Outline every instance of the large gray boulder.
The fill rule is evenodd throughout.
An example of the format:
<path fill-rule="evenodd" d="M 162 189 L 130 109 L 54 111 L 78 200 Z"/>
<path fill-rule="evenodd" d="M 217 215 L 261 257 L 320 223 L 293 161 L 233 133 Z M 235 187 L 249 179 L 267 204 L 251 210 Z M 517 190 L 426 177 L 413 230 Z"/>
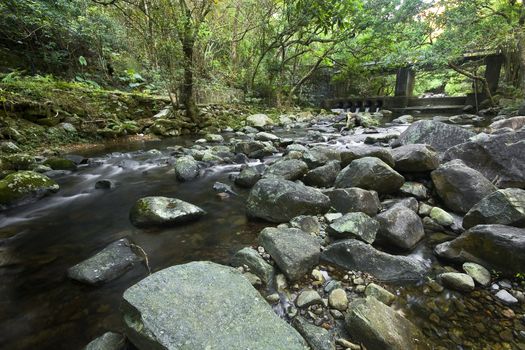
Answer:
<path fill-rule="evenodd" d="M 377 192 L 373 191 L 369 191 L 355 187 L 350 188 L 333 189 L 322 192 L 330 198 L 331 205 L 336 211 L 341 213 L 356 212 L 362 212 L 370 216 L 375 216 L 378 212 L 381 205 Z"/>
<path fill-rule="evenodd" d="M 331 263 L 345 269 L 366 272 L 371 274 L 380 280 L 393 282 L 400 281 L 413 281 L 420 280 L 424 275 L 428 269 L 425 263 L 414 258 L 403 256 L 393 255 L 380 251 L 368 244 L 354 239 L 349 239 L 336 242 L 328 246 L 321 255 L 321 260 L 327 262 Z"/>
<path fill-rule="evenodd" d="M 504 134 L 491 135 L 485 138 L 478 138 L 474 141 L 469 142 L 453 147 L 446 152 L 443 157 L 445 161 L 456 159 L 460 159 L 468 166 L 479 171 L 497 186 L 501 188 L 506 188 L 510 187 L 519 188 L 525 188 L 525 129 L 520 131 L 503 133 Z"/>
<path fill-rule="evenodd" d="M 153 226 L 162 226 L 180 224 L 198 219 L 207 213 L 204 210 L 194 205 L 178 199 L 158 196 L 151 196 L 139 199 L 134 205 L 130 212 L 130 219 L 133 225 L 138 227 Z"/>
<path fill-rule="evenodd" d="M 358 187 L 369 190 L 373 190 L 382 193 L 393 193 L 400 189 L 404 182 L 404 178 L 384 162 L 378 158 L 372 157 L 365 157 L 353 161 L 338 174 L 334 186 L 338 188 Z"/>
<path fill-rule="evenodd" d="M 474 136 L 474 133 L 457 126 L 451 125 L 436 121 L 426 120 L 421 120 L 414 123 L 403 132 L 395 143 L 399 145 L 416 144 L 428 144 L 436 150 L 440 152 L 444 152 L 451 147 L 468 141 L 470 137 Z"/>
<path fill-rule="evenodd" d="M 170 267 L 155 273 L 124 291 L 122 308 L 125 331 L 131 342 L 140 350 L 249 349 L 271 350 L 275 349 L 306 350 L 306 344 L 300 335 L 289 325 L 275 314 L 269 305 L 242 275 L 236 269 L 209 262 L 193 262 Z"/>
<path fill-rule="evenodd" d="M 321 246 L 319 240 L 315 237 L 296 228 L 270 228 L 263 229 L 259 235 L 259 242 L 271 256 L 277 265 L 290 280 L 298 280 L 306 273 L 310 271 L 314 266 L 318 264 L 319 260 Z"/>
<path fill-rule="evenodd" d="M 372 244 L 375 240 L 379 225 L 378 221 L 377 221 L 366 214 L 361 212 L 355 212 L 346 214 L 340 218 L 337 219 L 328 226 L 327 231 L 330 235 L 336 238 L 354 238 L 359 239 L 367 243 Z"/>
<path fill-rule="evenodd" d="M 110 332 L 106 332 L 106 333 L 90 342 L 83 350 L 124 350 L 126 346 L 126 340 L 124 336 L 118 333 Z"/>
<path fill-rule="evenodd" d="M 330 207 L 330 199 L 317 189 L 300 184 L 285 180 L 268 178 L 260 180 L 252 189 L 247 200 L 247 214 L 252 217 L 266 220 L 271 222 L 284 223 L 299 215 L 314 215 L 326 213 Z"/>
<path fill-rule="evenodd" d="M 300 160 L 294 159 L 289 159 L 287 160 L 282 160 L 278 161 L 267 168 L 264 174 L 264 177 L 271 178 L 278 178 L 293 181 L 301 179 L 308 171 L 308 167 L 306 163 Z"/>
<path fill-rule="evenodd" d="M 491 269 L 502 272 L 507 275 L 525 271 L 525 229 L 501 225 L 478 225 L 468 230 L 452 241 L 446 242 L 436 246 L 435 252 L 439 257 L 460 263 L 467 262 L 474 262 Z"/>
<path fill-rule="evenodd" d="M 499 224 L 520 227 L 525 227 L 525 190 L 512 188 L 497 190 L 485 197 L 471 208 L 464 217 L 462 226 L 466 229 L 482 224 Z"/>
<path fill-rule="evenodd" d="M 337 161 L 331 161 L 326 164 L 309 171 L 304 177 L 303 181 L 306 185 L 318 187 L 329 187 L 333 186 L 337 176 L 341 169 L 340 163 Z"/>
<path fill-rule="evenodd" d="M 271 142 L 255 141 L 241 141 L 234 144 L 234 153 L 240 153 L 244 154 L 250 158 L 259 159 L 271 155 L 277 151 Z"/>
<path fill-rule="evenodd" d="M 403 249 L 411 249 L 425 236 L 423 224 L 419 216 L 412 210 L 403 206 L 397 205 L 377 215 L 376 219 L 379 223 L 379 229 L 377 237 L 378 240 L 387 245 L 391 245 Z"/>
<path fill-rule="evenodd" d="M 55 181 L 44 175 L 31 171 L 19 171 L 6 176 L 0 182 L 0 210 L 10 207 L 16 207 L 33 201 L 58 191 L 60 186 Z"/>
<path fill-rule="evenodd" d="M 486 196 L 497 190 L 493 184 L 479 172 L 469 167 L 459 160 L 453 160 L 442 165 L 431 173 L 431 177 L 437 193 L 447 207 L 456 212 L 463 214 L 467 212 L 477 203 Z"/>
<path fill-rule="evenodd" d="M 234 182 L 237 185 L 241 187 L 250 188 L 252 187 L 261 179 L 262 175 L 260 171 L 256 167 L 252 166 L 243 166 L 239 174 L 235 177 Z"/>
<path fill-rule="evenodd" d="M 373 350 L 417 350 L 430 349 L 424 336 L 417 327 L 399 313 L 383 303 L 374 298 L 370 297 L 355 299 L 349 306 L 349 311 L 346 316 L 345 320 L 346 326 L 351 335 L 353 340 L 362 344 L 368 349 Z"/>
<path fill-rule="evenodd" d="M 249 268 L 251 272 L 258 276 L 266 285 L 270 282 L 274 273 L 274 269 L 273 266 L 266 262 L 257 251 L 249 247 L 245 247 L 234 254 L 231 260 L 231 265 L 235 267 L 245 266 Z"/>
<path fill-rule="evenodd" d="M 176 176 L 179 181 L 190 181 L 196 178 L 199 174 L 199 166 L 197 161 L 191 156 L 187 155 L 176 159 L 174 167 Z"/>
<path fill-rule="evenodd" d="M 69 278 L 84 283 L 92 285 L 98 285 L 106 283 L 119 277 L 124 274 L 129 270 L 137 263 L 142 261 L 142 258 L 135 254 L 131 247 L 130 242 L 125 238 L 110 244 L 93 256 L 68 269 L 67 274 Z"/>
<path fill-rule="evenodd" d="M 423 144 L 411 144 L 392 149 L 392 154 L 395 161 L 394 169 L 401 172 L 424 172 L 436 169 L 439 165 L 439 155 L 430 147 Z"/>
<path fill-rule="evenodd" d="M 378 158 L 382 160 L 390 166 L 393 167 L 395 163 L 393 156 L 390 149 L 382 147 L 377 146 L 361 145 L 356 146 L 348 146 L 343 150 L 341 152 L 341 166 L 345 167 L 348 165 L 354 160 L 366 157 L 374 157 Z"/>

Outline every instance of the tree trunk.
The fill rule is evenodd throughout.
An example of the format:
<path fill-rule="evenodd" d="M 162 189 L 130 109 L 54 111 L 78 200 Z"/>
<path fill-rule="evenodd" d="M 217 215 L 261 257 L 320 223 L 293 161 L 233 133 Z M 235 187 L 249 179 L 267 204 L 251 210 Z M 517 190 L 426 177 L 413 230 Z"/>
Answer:
<path fill-rule="evenodd" d="M 186 117 L 190 120 L 197 126 L 199 126 L 198 109 L 196 104 L 194 91 L 193 62 L 193 57 L 195 41 L 193 37 L 189 36 L 185 36 L 182 43 L 184 58 L 183 66 L 184 70 L 183 84 L 181 91 L 181 101 L 186 113 Z"/>
<path fill-rule="evenodd" d="M 521 89 L 525 96 L 525 33 L 522 29 L 518 35 L 518 53 L 520 72 L 519 71 L 520 78 L 519 80 Z"/>

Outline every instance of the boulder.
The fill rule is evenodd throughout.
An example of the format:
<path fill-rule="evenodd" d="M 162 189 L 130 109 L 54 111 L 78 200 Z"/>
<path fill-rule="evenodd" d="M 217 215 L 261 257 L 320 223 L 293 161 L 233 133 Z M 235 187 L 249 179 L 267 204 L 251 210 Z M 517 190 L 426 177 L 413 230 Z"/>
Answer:
<path fill-rule="evenodd" d="M 308 322 L 306 319 L 301 316 L 296 316 L 292 322 L 292 326 L 301 334 L 308 344 L 313 350 L 335 350 L 335 346 L 332 340 L 330 333 L 325 329 L 321 327 L 316 326 Z"/>
<path fill-rule="evenodd" d="M 480 172 L 497 186 L 501 188 L 525 188 L 525 129 L 514 132 L 508 132 L 477 139 L 451 148 L 444 154 L 443 159 L 447 161 L 454 159 L 460 159 L 468 166 Z"/>
<path fill-rule="evenodd" d="M 518 299 L 516 298 L 506 290 L 501 290 L 497 292 L 495 296 L 498 300 L 507 305 L 514 305 L 519 303 Z"/>
<path fill-rule="evenodd" d="M 375 216 L 379 210 L 381 204 L 377 192 L 373 191 L 369 191 L 355 187 L 351 188 L 346 188 L 329 190 L 322 192 L 330 198 L 330 206 L 340 213 L 357 212 L 362 212 L 370 216 Z"/>
<path fill-rule="evenodd" d="M 366 299 L 362 298 L 355 299 L 349 306 L 349 311 L 345 319 L 346 326 L 351 335 L 353 340 L 359 342 L 368 349 L 395 350 L 417 350 L 430 349 L 425 338 L 418 328 L 399 313 L 398 313 L 388 306 L 374 298 L 369 296 Z"/>
<path fill-rule="evenodd" d="M 269 178 L 278 178 L 286 180 L 294 181 L 302 178 L 308 171 L 308 167 L 305 162 L 295 159 L 291 159 L 287 160 L 281 160 L 269 166 L 264 173 L 264 177 Z"/>
<path fill-rule="evenodd" d="M 207 142 L 214 143 L 219 143 L 224 142 L 224 139 L 222 135 L 218 134 L 206 134 L 204 137 Z"/>
<path fill-rule="evenodd" d="M 436 191 L 447 207 L 456 212 L 463 214 L 467 212 L 477 203 L 486 196 L 497 190 L 493 184 L 479 172 L 469 167 L 459 160 L 453 160 L 441 165 L 438 169 L 434 170 L 431 174 L 432 180 L 435 186 Z"/>
<path fill-rule="evenodd" d="M 236 269 L 209 262 L 192 262 L 188 264 L 173 266 L 157 272 L 124 291 L 122 308 L 125 331 L 131 342 L 140 350 L 163 349 L 275 349 L 305 350 L 306 344 L 298 332 L 276 315 L 269 305 L 244 277 Z"/>
<path fill-rule="evenodd" d="M 68 159 L 57 157 L 51 157 L 46 160 L 43 164 L 49 167 L 54 170 L 76 170 L 77 168 L 77 164 L 73 161 Z"/>
<path fill-rule="evenodd" d="M 142 258 L 135 254 L 131 247 L 130 242 L 125 238 L 110 244 L 93 256 L 68 269 L 67 274 L 69 278 L 84 283 L 92 285 L 98 285 L 106 283 L 119 277 L 124 274 L 129 270 L 137 263 L 142 261 Z"/>
<path fill-rule="evenodd" d="M 256 167 L 243 166 L 238 176 L 235 177 L 234 182 L 237 185 L 241 187 L 250 188 L 254 186 L 262 177 L 262 175 Z"/>
<path fill-rule="evenodd" d="M 447 287 L 451 289 L 464 292 L 468 292 L 473 291 L 475 287 L 474 280 L 468 274 L 452 272 L 446 272 L 448 273 L 443 273 L 439 275 L 441 282 Z"/>
<path fill-rule="evenodd" d="M 451 125 L 436 121 L 426 120 L 421 120 L 414 123 L 405 130 L 396 141 L 396 144 L 400 145 L 415 144 L 425 144 L 429 145 L 439 152 L 444 152 L 451 147 L 468 141 L 470 137 L 474 136 L 474 133 L 457 126 Z"/>
<path fill-rule="evenodd" d="M 199 166 L 197 161 L 191 156 L 183 156 L 176 159 L 174 167 L 175 172 L 176 176 L 179 181 L 189 181 L 195 179 L 199 174 Z"/>
<path fill-rule="evenodd" d="M 419 203 L 416 199 L 412 197 L 407 197 L 409 198 L 395 198 L 387 199 L 382 202 L 381 203 L 382 208 L 386 210 L 391 208 L 400 206 L 401 207 L 407 208 L 417 213 L 418 211 Z"/>
<path fill-rule="evenodd" d="M 272 125 L 273 123 L 272 119 L 267 116 L 268 115 L 262 114 L 253 114 L 255 115 L 251 115 L 246 118 L 246 125 L 249 126 L 257 128 L 263 128 L 269 125 Z"/>
<path fill-rule="evenodd" d="M 158 196 L 151 196 L 139 199 L 134 205 L 130 212 L 130 219 L 133 225 L 138 227 L 151 226 L 161 226 L 178 224 L 196 220 L 206 214 L 204 210 L 194 205 L 178 199 Z"/>
<path fill-rule="evenodd" d="M 331 223 L 326 230 L 330 235 L 336 238 L 354 238 L 359 239 L 367 243 L 372 244 L 375 240 L 377 232 L 379 228 L 379 224 L 377 221 L 366 214 L 361 212 L 355 212 L 346 214 L 340 218 Z"/>
<path fill-rule="evenodd" d="M 239 267 L 244 266 L 248 267 L 250 271 L 260 278 L 267 285 L 271 280 L 274 273 L 274 268 L 262 258 L 260 254 L 255 250 L 249 247 L 245 247 L 234 254 L 231 260 L 231 265 L 235 267 Z"/>
<path fill-rule="evenodd" d="M 271 142 L 255 141 L 243 141 L 235 143 L 234 148 L 234 153 L 240 153 L 244 154 L 250 158 L 259 159 L 271 155 L 277 151 Z"/>
<path fill-rule="evenodd" d="M 8 175 L 0 181 L 0 209 L 4 209 L 9 207 L 13 207 L 22 205 L 56 192 L 59 190 L 59 186 L 56 182 L 44 175 L 30 171 L 19 171 Z"/>
<path fill-rule="evenodd" d="M 392 149 L 392 154 L 395 161 L 394 170 L 401 172 L 424 172 L 436 169 L 439 165 L 439 156 L 433 149 L 426 145 L 422 144 L 411 144 Z"/>
<path fill-rule="evenodd" d="M 424 236 L 424 228 L 420 218 L 417 213 L 403 206 L 393 206 L 393 207 L 377 215 L 376 218 L 380 225 L 377 238 L 381 243 L 394 246 L 403 249 L 412 249 Z"/>
<path fill-rule="evenodd" d="M 301 215 L 292 219 L 290 222 L 291 227 L 300 229 L 305 232 L 316 235 L 318 235 L 320 231 L 320 226 L 318 218 L 315 216 L 309 216 Z"/>
<path fill-rule="evenodd" d="M 414 117 L 411 115 L 403 115 L 399 117 L 394 119 L 393 119 L 391 123 L 394 124 L 409 124 L 413 122 L 414 121 Z"/>
<path fill-rule="evenodd" d="M 255 186 L 251 190 L 247 200 L 247 214 L 252 217 L 266 220 L 271 222 L 284 223 L 299 215 L 314 215 L 326 213 L 330 207 L 330 199 L 317 189 L 300 184 L 285 180 L 268 178 L 258 181 Z"/>
<path fill-rule="evenodd" d="M 433 207 L 431 210 L 429 215 L 432 220 L 438 224 L 445 227 L 450 226 L 454 224 L 454 220 L 453 216 L 444 210 L 438 207 Z"/>
<path fill-rule="evenodd" d="M 442 258 L 451 260 L 459 263 L 468 262 L 474 262 L 507 275 L 525 271 L 525 236 L 525 229 L 501 225 L 479 225 L 470 229 L 462 234 L 454 240 L 437 245 L 435 249 L 435 253 Z"/>
<path fill-rule="evenodd" d="M 489 128 L 493 130 L 505 128 L 510 128 L 514 130 L 518 130 L 525 126 L 525 116 L 515 116 L 517 117 L 513 117 L 496 121 L 491 124 L 490 124 Z"/>
<path fill-rule="evenodd" d="M 349 239 L 336 242 L 328 246 L 321 255 L 321 260 L 338 266 L 344 269 L 358 271 L 366 272 L 371 274 L 380 280 L 393 282 L 398 281 L 416 281 L 421 279 L 428 269 L 424 262 L 410 257 L 394 255 L 388 254 L 380 251 L 368 244 L 354 239 Z"/>
<path fill-rule="evenodd" d="M 396 298 L 396 296 L 387 290 L 380 286 L 374 283 L 369 283 L 371 284 L 368 284 L 365 290 L 365 295 L 367 296 L 371 296 L 375 298 L 383 303 L 387 305 L 391 305 Z"/>
<path fill-rule="evenodd" d="M 313 169 L 326 164 L 331 161 L 335 160 L 336 161 L 341 161 L 341 156 L 339 151 L 333 148 L 328 147 L 324 146 L 316 146 L 311 148 L 304 152 L 301 159 L 308 165 L 309 169 Z"/>
<path fill-rule="evenodd" d="M 297 280 L 312 269 L 319 261 L 321 245 L 318 239 L 298 229 L 292 228 L 270 228 L 263 229 L 259 235 L 259 242 L 271 256 L 277 265 L 290 280 Z"/>
<path fill-rule="evenodd" d="M 331 161 L 326 164 L 309 171 L 304 178 L 303 181 L 306 185 L 318 187 L 329 187 L 333 186 L 337 176 L 341 169 L 340 163 L 337 161 Z"/>
<path fill-rule="evenodd" d="M 413 197 L 417 197 L 416 198 L 421 200 L 426 199 L 429 197 L 427 188 L 422 184 L 417 182 L 413 182 L 407 181 L 402 186 L 399 191 L 402 195 Z"/>
<path fill-rule="evenodd" d="M 261 141 L 265 141 L 276 142 L 280 141 L 280 138 L 277 136 L 273 134 L 266 132 L 260 132 L 255 135 L 255 140 Z"/>
<path fill-rule="evenodd" d="M 378 158 L 372 157 L 365 157 L 353 161 L 338 174 L 335 183 L 335 187 L 340 188 L 357 187 L 369 190 L 374 190 L 380 193 L 392 193 L 397 191 L 404 184 L 404 178 L 384 162 Z"/>
<path fill-rule="evenodd" d="M 467 229 L 482 224 L 499 224 L 520 227 L 525 227 L 525 190 L 512 188 L 497 190 L 486 196 L 477 203 L 468 211 L 463 220 L 463 227 Z"/>
<path fill-rule="evenodd" d="M 322 298 L 317 291 L 309 289 L 310 290 L 305 290 L 300 293 L 297 298 L 295 302 L 298 308 L 306 308 L 313 305 L 321 305 L 323 304 L 323 300 Z"/>
<path fill-rule="evenodd" d="M 112 332 L 106 332 L 106 333 L 90 342 L 83 350 L 124 350 L 126 347 L 126 341 L 125 337 L 121 334 Z"/>
<path fill-rule="evenodd" d="M 489 271 L 484 267 L 478 264 L 470 262 L 467 262 L 462 265 L 463 269 L 468 275 L 472 277 L 473 280 L 477 282 L 483 286 L 487 286 L 490 284 L 491 280 L 491 275 Z"/>
<path fill-rule="evenodd" d="M 344 167 L 348 165 L 354 160 L 366 157 L 375 157 L 381 159 L 391 167 L 394 167 L 395 162 L 390 149 L 382 147 L 365 145 L 360 145 L 358 146 L 348 146 L 343 150 L 341 152 L 341 166 Z"/>

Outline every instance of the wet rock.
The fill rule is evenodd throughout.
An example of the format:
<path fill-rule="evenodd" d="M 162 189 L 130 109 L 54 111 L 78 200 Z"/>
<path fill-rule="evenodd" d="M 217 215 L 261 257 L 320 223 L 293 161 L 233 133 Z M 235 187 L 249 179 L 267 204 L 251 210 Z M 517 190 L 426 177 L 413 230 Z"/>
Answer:
<path fill-rule="evenodd" d="M 306 185 L 318 187 L 329 187 L 333 186 L 337 176 L 341 169 L 339 161 L 331 161 L 326 164 L 309 171 L 304 178 L 303 181 Z"/>
<path fill-rule="evenodd" d="M 308 171 L 308 167 L 304 161 L 293 159 L 288 160 L 282 160 L 278 161 L 267 168 L 264 174 L 264 177 L 269 178 L 278 178 L 286 180 L 294 181 L 302 178 Z"/>
<path fill-rule="evenodd" d="M 366 157 L 375 157 L 380 159 L 391 167 L 394 167 L 395 163 L 394 159 L 390 150 L 387 148 L 375 146 L 363 145 L 357 146 L 347 146 L 341 153 L 341 166 L 346 167 L 354 160 Z"/>
<path fill-rule="evenodd" d="M 336 178 L 335 187 L 340 188 L 357 187 L 369 190 L 374 190 L 380 193 L 392 193 L 400 189 L 404 182 L 404 178 L 380 159 L 373 157 L 367 157 L 355 160 L 349 165 L 342 170 Z"/>
<path fill-rule="evenodd" d="M 372 244 L 375 240 L 379 225 L 378 221 L 377 221 L 366 214 L 361 212 L 347 213 L 342 217 L 336 220 L 328 226 L 327 231 L 331 236 L 338 238 L 354 238 L 359 239 L 367 243 Z"/>
<path fill-rule="evenodd" d="M 446 272 L 448 273 L 443 273 L 439 275 L 439 277 L 444 285 L 447 287 L 458 291 L 467 292 L 473 291 L 475 287 L 474 280 L 468 274 L 451 272 Z"/>
<path fill-rule="evenodd" d="M 385 209 L 389 209 L 393 207 L 402 207 L 407 208 L 415 212 L 417 212 L 419 203 L 418 202 L 415 198 L 411 197 L 407 198 L 394 198 L 385 200 L 381 202 L 381 206 Z"/>
<path fill-rule="evenodd" d="M 319 221 L 316 216 L 308 216 L 302 215 L 292 219 L 290 222 L 291 227 L 300 229 L 301 230 L 308 233 L 316 235 L 319 234 L 320 230 L 320 226 Z"/>
<path fill-rule="evenodd" d="M 92 285 L 98 285 L 106 283 L 119 277 L 124 274 L 129 270 L 137 263 L 143 260 L 141 257 L 137 256 L 131 248 L 130 242 L 124 238 L 110 244 L 93 256 L 68 269 L 67 274 L 69 278 L 84 283 Z"/>
<path fill-rule="evenodd" d="M 463 220 L 463 227 L 467 229 L 480 224 L 500 224 L 521 227 L 525 227 L 525 190 L 512 188 L 509 188 L 496 191 L 486 196 L 477 203 L 468 211 Z"/>
<path fill-rule="evenodd" d="M 268 115 L 262 114 L 253 114 L 255 115 L 251 115 L 246 118 L 246 125 L 249 126 L 257 128 L 263 128 L 269 125 L 272 125 L 273 123 L 272 119 L 267 116 Z"/>
<path fill-rule="evenodd" d="M 290 349 L 304 350 L 306 344 L 299 334 L 289 325 L 275 314 L 269 305 L 241 274 L 232 268 L 209 262 L 192 262 L 188 264 L 173 266 L 155 273 L 125 291 L 123 297 L 123 318 L 127 336 L 136 347 L 141 350 L 152 349 Z"/>
<path fill-rule="evenodd" d="M 250 158 L 259 159 L 271 155 L 277 151 L 273 145 L 269 142 L 257 141 L 243 141 L 235 143 L 234 148 L 234 153 L 241 153 L 246 155 Z"/>
<path fill-rule="evenodd" d="M 0 156 L 0 170 L 13 170 L 17 171 L 24 170 L 33 170 L 36 166 L 35 157 L 27 154 L 16 153 L 18 154 L 12 154 Z"/>
<path fill-rule="evenodd" d="M 396 139 L 400 136 L 399 132 L 395 131 L 391 131 L 391 132 L 382 133 L 370 135 L 366 136 L 365 140 L 364 141 L 365 144 L 388 143 Z"/>
<path fill-rule="evenodd" d="M 424 172 L 436 169 L 439 165 L 439 155 L 431 148 L 424 144 L 411 144 L 392 149 L 392 154 L 395 161 L 394 169 L 400 172 Z"/>
<path fill-rule="evenodd" d="M 499 225 L 479 225 L 470 229 L 462 234 L 457 238 L 449 242 L 443 243 L 435 247 L 435 252 L 439 257 L 463 263 L 468 261 L 477 263 L 491 269 L 499 271 L 506 275 L 512 274 L 525 271 L 525 236 L 525 230 L 509 226 Z"/>
<path fill-rule="evenodd" d="M 190 181 L 196 178 L 199 174 L 199 166 L 197 161 L 191 156 L 183 156 L 176 159 L 174 167 L 175 172 L 176 176 L 179 181 Z"/>
<path fill-rule="evenodd" d="M 206 212 L 200 208 L 194 205 L 178 199 L 158 196 L 156 197 L 152 196 L 141 198 L 135 203 L 130 212 L 130 219 L 133 225 L 138 227 L 149 226 L 156 226 L 173 225 L 196 220 L 206 214 Z"/>
<path fill-rule="evenodd" d="M 368 284 L 365 290 L 365 294 L 366 296 L 370 296 L 375 298 L 379 301 L 387 305 L 391 305 L 395 299 L 397 297 L 396 296 L 387 290 L 380 286 L 374 283 L 369 283 L 371 284 Z"/>
<path fill-rule="evenodd" d="M 214 143 L 220 143 L 224 142 L 224 139 L 222 135 L 216 134 L 206 134 L 204 137 L 207 142 Z"/>
<path fill-rule="evenodd" d="M 108 332 L 90 342 L 83 350 L 124 350 L 126 346 L 126 340 L 124 336 L 118 333 Z"/>
<path fill-rule="evenodd" d="M 300 293 L 297 298 L 295 302 L 298 308 L 305 308 L 314 305 L 322 305 L 323 301 L 321 297 L 317 291 L 313 290 L 305 290 Z"/>
<path fill-rule="evenodd" d="M 345 311 L 348 307 L 349 301 L 347 297 L 346 293 L 342 288 L 338 288 L 331 291 L 328 298 L 328 302 L 331 308 L 341 311 Z"/>
<path fill-rule="evenodd" d="M 490 283 L 491 279 L 491 275 L 489 271 L 487 269 L 480 265 L 475 263 L 469 262 L 467 262 L 462 265 L 463 269 L 468 275 L 472 277 L 474 281 L 478 282 L 480 285 L 484 286 L 488 286 Z"/>
<path fill-rule="evenodd" d="M 429 145 L 439 152 L 444 152 L 451 147 L 468 141 L 470 137 L 474 136 L 474 133 L 457 126 L 451 125 L 436 121 L 425 120 L 421 120 L 414 123 L 402 133 L 396 142 L 397 145 L 420 144 L 425 144 Z"/>
<path fill-rule="evenodd" d="M 264 260 L 258 252 L 251 248 L 247 247 L 236 252 L 231 261 L 231 265 L 235 267 L 241 267 L 245 266 L 249 268 L 251 272 L 258 276 L 266 285 L 270 282 L 274 273 L 274 268 Z"/>
<path fill-rule="evenodd" d="M 431 211 L 430 212 L 430 218 L 435 222 L 440 225 L 445 227 L 450 226 L 454 223 L 454 218 L 448 213 L 442 209 L 438 207 L 433 207 Z"/>
<path fill-rule="evenodd" d="M 302 317 L 297 315 L 292 322 L 292 326 L 301 334 L 308 344 L 313 350 L 336 350 L 332 340 L 329 332 L 323 328 L 315 326 Z"/>
<path fill-rule="evenodd" d="M 497 190 L 493 184 L 479 172 L 469 167 L 459 160 L 453 160 L 442 165 L 431 173 L 432 180 L 435 186 L 437 192 L 448 208 L 458 213 L 466 213 L 477 203 L 486 196 Z"/>
<path fill-rule="evenodd" d="M 428 193 L 427 189 L 423 184 L 416 182 L 411 182 L 407 181 L 401 187 L 399 191 L 403 195 L 416 197 L 418 199 L 427 199 L 428 197 Z"/>
<path fill-rule="evenodd" d="M 241 187 L 250 188 L 254 186 L 262 177 L 262 175 L 256 167 L 244 166 L 241 170 L 238 176 L 236 176 L 234 180 L 235 184 Z"/>
<path fill-rule="evenodd" d="M 356 187 L 351 188 L 346 188 L 329 190 L 322 192 L 330 198 L 331 207 L 337 211 L 342 213 L 355 212 L 363 212 L 370 216 L 375 216 L 379 210 L 381 204 L 376 191 L 369 191 Z"/>
<path fill-rule="evenodd" d="M 503 290 L 498 291 L 495 296 L 498 300 L 507 305 L 513 305 L 518 303 L 518 300 L 508 292 L 507 291 L 502 289 Z"/>
<path fill-rule="evenodd" d="M 409 124 L 413 122 L 414 118 L 412 115 L 403 115 L 399 117 L 392 120 L 392 123 L 395 124 Z"/>
<path fill-rule="evenodd" d="M 292 228 L 265 228 L 259 235 L 259 242 L 271 256 L 279 267 L 290 280 L 298 280 L 319 262 L 320 250 L 320 242 L 313 236 L 298 229 Z"/>
<path fill-rule="evenodd" d="M 324 165 L 331 161 L 340 161 L 341 157 L 340 152 L 335 149 L 329 147 L 323 146 L 316 146 L 309 149 L 305 152 L 303 152 L 302 160 L 308 165 L 309 169 L 314 169 Z"/>
<path fill-rule="evenodd" d="M 400 206 L 395 206 L 377 215 L 376 218 L 380 225 L 379 230 L 377 235 L 377 239 L 384 243 L 390 244 L 403 249 L 410 249 L 416 245 L 424 236 L 424 228 L 420 218 L 415 212 L 407 208 Z"/>
<path fill-rule="evenodd" d="M 98 180 L 95 184 L 95 188 L 98 189 L 111 189 L 115 188 L 115 183 L 113 180 L 105 179 L 100 179 L 102 180 Z"/>
<path fill-rule="evenodd" d="M 501 188 L 506 188 L 510 187 L 519 188 L 525 188 L 525 130 L 521 130 L 514 132 L 507 132 L 496 135 L 492 135 L 456 146 L 448 150 L 443 157 L 445 161 L 456 159 L 460 159 L 468 166 L 480 172 L 497 186 Z"/>
<path fill-rule="evenodd" d="M 354 300 L 349 306 L 349 311 L 345 319 L 346 326 L 348 330 L 352 335 L 352 339 L 357 341 L 364 345 L 367 349 L 378 349 L 393 350 L 397 349 L 410 350 L 415 350 L 430 349 L 427 345 L 424 337 L 416 326 L 391 308 L 372 297 L 367 297 L 366 299 L 360 298 Z"/>
<path fill-rule="evenodd" d="M 371 274 L 380 280 L 387 281 L 403 281 L 418 280 L 422 278 L 427 269 L 424 263 L 414 258 L 388 254 L 380 251 L 368 244 L 354 239 L 349 239 L 336 242 L 328 246 L 321 255 L 321 260 L 327 262 L 331 263 L 345 269 L 366 272 Z"/>
<path fill-rule="evenodd" d="M 272 222 L 284 223 L 299 215 L 311 215 L 324 214 L 329 210 L 330 204 L 329 198 L 316 189 L 286 180 L 274 179 L 262 179 L 256 183 L 250 192 L 247 202 L 247 214 L 252 217 L 263 219 Z"/>
<path fill-rule="evenodd" d="M 223 193 L 231 195 L 237 195 L 237 193 L 233 190 L 231 186 L 220 182 L 215 182 L 213 186 L 212 185 L 213 190 L 219 193 Z"/>
<path fill-rule="evenodd" d="M 255 135 L 255 140 L 262 141 L 278 142 L 280 139 L 279 137 L 273 134 L 266 132 L 260 132 Z"/>
<path fill-rule="evenodd" d="M 19 206 L 33 201 L 55 192 L 59 191 L 59 185 L 53 180 L 42 174 L 30 171 L 19 171 L 8 175 L 0 181 L 0 210 L 5 208 Z"/>

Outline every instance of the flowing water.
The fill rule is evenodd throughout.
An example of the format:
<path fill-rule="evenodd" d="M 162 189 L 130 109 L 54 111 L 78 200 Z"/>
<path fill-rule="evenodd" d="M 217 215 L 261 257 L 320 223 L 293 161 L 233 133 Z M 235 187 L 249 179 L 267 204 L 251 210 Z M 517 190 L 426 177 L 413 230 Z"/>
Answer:
<path fill-rule="evenodd" d="M 185 183 L 177 182 L 173 171 L 173 145 L 192 146 L 192 138 L 179 138 L 164 141 L 117 144 L 105 150 L 82 154 L 91 160 L 71 174 L 65 174 L 55 178 L 61 188 L 58 193 L 32 204 L 0 213 L 0 349 L 80 349 L 92 339 L 109 330 L 122 331 L 119 309 L 121 295 L 125 289 L 147 276 L 146 268 L 140 265 L 114 281 L 98 287 L 84 286 L 65 277 L 67 269 L 96 253 L 110 243 L 122 237 L 128 237 L 147 252 L 152 270 L 157 271 L 166 267 L 195 260 L 210 260 L 224 264 L 240 248 L 256 244 L 257 233 L 264 227 L 263 223 L 250 221 L 245 217 L 244 207 L 247 191 L 235 187 L 238 196 L 220 198 L 212 188 L 216 181 L 230 183 L 229 176 L 239 170 L 240 165 L 221 165 L 205 169 L 197 180 Z M 208 214 L 197 222 L 169 228 L 139 229 L 132 226 L 128 217 L 130 208 L 138 198 L 155 195 L 179 198 L 204 208 Z M 314 127 L 317 143 L 328 143 L 336 147 L 346 144 L 359 144 L 367 135 L 360 133 L 343 138 L 328 122 Z M 427 301 L 420 287 L 399 290 L 411 302 L 401 306 L 413 317 L 427 317 L 416 305 Z M 95 189 L 95 182 L 101 179 L 110 179 L 116 182 L 116 188 L 109 190 Z M 308 130 L 298 129 L 276 132 L 285 137 L 300 138 L 306 136 Z M 413 254 L 427 260 L 433 254 L 423 243 Z M 402 131 L 404 127 L 395 127 L 396 131 Z M 154 148 L 162 153 L 147 151 Z"/>

